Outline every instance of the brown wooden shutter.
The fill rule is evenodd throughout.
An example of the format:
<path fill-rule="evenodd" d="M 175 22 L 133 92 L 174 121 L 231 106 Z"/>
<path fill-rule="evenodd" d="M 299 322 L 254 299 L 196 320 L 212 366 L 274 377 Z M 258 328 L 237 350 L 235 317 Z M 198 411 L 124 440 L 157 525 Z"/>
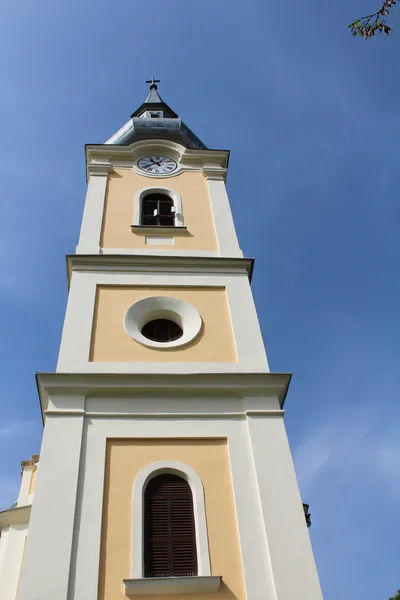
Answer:
<path fill-rule="evenodd" d="M 145 577 L 197 576 L 197 559 L 192 494 L 189 484 L 179 476 L 168 474 L 162 474 L 152 479 L 145 490 L 144 547 Z"/>

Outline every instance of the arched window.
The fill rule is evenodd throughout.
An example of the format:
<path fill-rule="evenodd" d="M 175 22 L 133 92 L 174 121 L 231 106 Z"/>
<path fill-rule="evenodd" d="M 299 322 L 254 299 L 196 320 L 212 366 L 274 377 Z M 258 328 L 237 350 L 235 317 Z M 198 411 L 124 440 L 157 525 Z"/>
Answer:
<path fill-rule="evenodd" d="M 141 225 L 154 226 L 161 226 L 173 227 L 175 224 L 175 211 L 174 202 L 172 198 L 166 194 L 158 193 L 151 193 L 146 195 L 142 198 L 141 217 Z"/>
<path fill-rule="evenodd" d="M 178 193 L 172 189 L 164 187 L 149 187 L 139 190 L 135 195 L 132 227 L 141 227 L 145 226 L 158 227 L 184 227 L 182 200 Z"/>
<path fill-rule="evenodd" d="M 198 574 L 195 525 L 192 493 L 189 483 L 183 478 L 171 473 L 163 473 L 152 478 L 145 489 L 144 498 L 144 577 L 173 577 L 194 576 Z"/>

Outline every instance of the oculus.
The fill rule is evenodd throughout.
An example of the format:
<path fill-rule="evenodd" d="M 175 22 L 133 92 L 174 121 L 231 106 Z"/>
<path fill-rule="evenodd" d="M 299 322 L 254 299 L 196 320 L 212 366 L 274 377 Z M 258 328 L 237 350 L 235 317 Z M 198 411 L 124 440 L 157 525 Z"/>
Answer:
<path fill-rule="evenodd" d="M 142 329 L 141 332 L 144 336 L 150 340 L 161 342 L 167 342 L 174 341 L 182 337 L 183 331 L 179 324 L 168 319 L 155 319 L 146 323 Z"/>
<path fill-rule="evenodd" d="M 125 330 L 134 340 L 147 347 L 165 349 L 183 346 L 193 341 L 199 334 L 202 328 L 202 319 L 197 310 L 190 304 L 174 297 L 162 296 L 152 296 L 138 301 L 127 310 L 124 320 Z"/>
<path fill-rule="evenodd" d="M 171 158 L 159 155 L 153 155 L 149 156 L 146 156 L 139 159 L 137 164 L 139 168 L 143 171 L 147 173 L 154 174 L 167 174 L 175 171 L 177 167 L 177 163 Z"/>

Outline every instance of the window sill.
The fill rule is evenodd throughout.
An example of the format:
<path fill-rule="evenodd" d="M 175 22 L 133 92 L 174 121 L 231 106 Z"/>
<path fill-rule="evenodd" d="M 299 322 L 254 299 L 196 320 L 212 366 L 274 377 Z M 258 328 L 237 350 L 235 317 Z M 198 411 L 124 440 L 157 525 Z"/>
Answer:
<path fill-rule="evenodd" d="M 187 233 L 187 227 L 183 226 L 165 226 L 143 225 L 131 225 L 131 231 L 135 233 L 159 233 L 166 234 L 164 233 L 172 234 Z"/>
<path fill-rule="evenodd" d="M 221 576 L 190 576 L 186 577 L 163 577 L 136 579 L 124 579 L 125 596 L 150 595 L 187 594 L 206 593 L 211 593 L 219 591 L 221 580 Z"/>

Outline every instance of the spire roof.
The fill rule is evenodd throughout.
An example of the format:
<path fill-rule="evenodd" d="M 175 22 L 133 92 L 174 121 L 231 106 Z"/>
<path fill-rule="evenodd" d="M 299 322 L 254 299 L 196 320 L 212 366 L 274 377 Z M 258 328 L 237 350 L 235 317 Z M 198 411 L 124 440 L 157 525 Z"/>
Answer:
<path fill-rule="evenodd" d="M 154 78 L 151 80 L 147 80 L 146 83 L 150 83 L 150 90 L 148 95 L 144 101 L 144 104 L 164 103 L 157 90 L 158 88 L 157 83 L 161 82 L 159 81 L 161 80 L 155 80 Z"/>
<path fill-rule="evenodd" d="M 144 103 L 163 103 L 163 101 L 159 94 L 157 90 L 157 86 L 153 86 L 155 87 L 151 87 L 148 95 L 144 101 Z"/>
<path fill-rule="evenodd" d="M 149 92 L 143 103 L 133 112 L 129 121 L 105 143 L 112 145 L 128 145 L 140 140 L 147 139 L 169 139 L 177 142 L 183 145 L 187 148 L 205 149 L 206 147 L 188 127 L 183 122 L 179 117 L 163 100 L 159 94 L 157 84 L 159 80 L 152 79 L 145 82 L 151 85 Z"/>
<path fill-rule="evenodd" d="M 150 89 L 148 94 L 146 98 L 142 104 L 135 110 L 131 116 L 131 118 L 138 117 L 142 115 L 147 111 L 152 110 L 162 110 L 165 118 L 178 118 L 178 115 L 163 101 L 158 92 L 158 88 L 157 84 L 161 80 L 155 80 L 154 78 L 145 82 L 150 84 Z"/>

